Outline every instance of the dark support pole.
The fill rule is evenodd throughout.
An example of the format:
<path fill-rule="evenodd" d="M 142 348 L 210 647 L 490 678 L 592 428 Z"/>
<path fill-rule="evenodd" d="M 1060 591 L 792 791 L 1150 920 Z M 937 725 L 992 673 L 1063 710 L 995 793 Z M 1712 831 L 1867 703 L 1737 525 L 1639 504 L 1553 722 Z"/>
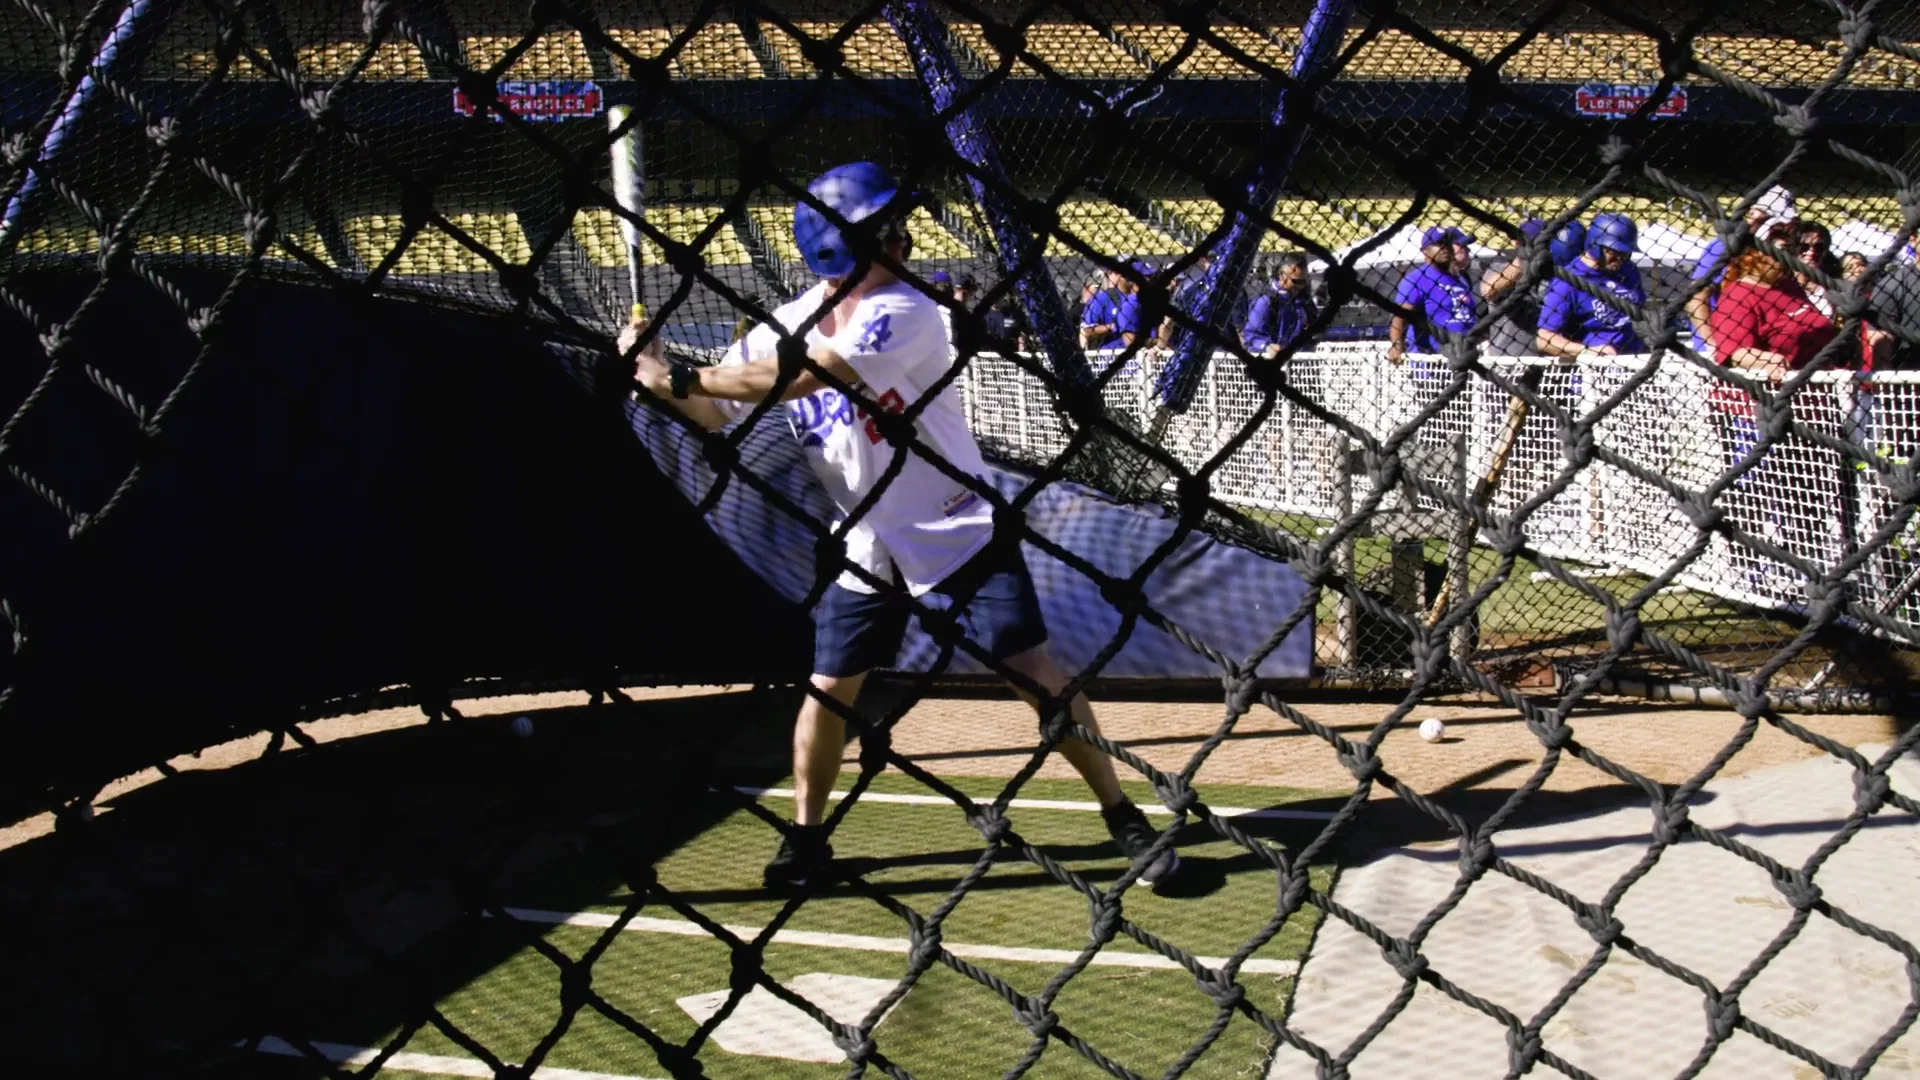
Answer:
<path fill-rule="evenodd" d="M 923 0 L 891 0 L 883 10 L 905 44 L 937 113 L 950 113 L 945 132 L 954 152 L 973 167 L 968 181 L 1005 265 L 1013 276 L 1013 292 L 1049 360 L 1054 375 L 1064 384 L 1069 414 L 1077 423 L 1092 426 L 1087 418 L 1106 410 L 1094 391 L 1095 378 L 1043 255 L 1044 245 L 1023 222 L 1014 200 L 1007 194 L 1012 185 L 991 134 L 970 109 L 953 110 L 969 86 L 952 55 L 946 29 Z M 1125 498 L 1149 498 L 1159 494 L 1167 476 L 1163 468 L 1102 428 L 1094 428 L 1084 457 L 1066 462 L 1066 474 Z M 1108 423 L 1131 428 L 1125 417 L 1107 413 Z"/>
<path fill-rule="evenodd" d="M 1198 387 L 1217 341 L 1225 336 L 1234 298 L 1243 290 L 1268 219 L 1304 137 L 1316 79 L 1341 47 L 1354 5 L 1352 0 L 1316 0 L 1290 68 L 1294 85 L 1283 86 L 1262 143 L 1242 207 L 1232 209 L 1233 222 L 1207 272 L 1190 315 L 1194 321 L 1213 329 L 1213 334 L 1185 333 L 1173 358 L 1162 368 L 1155 394 L 1167 412 L 1184 412 Z"/>

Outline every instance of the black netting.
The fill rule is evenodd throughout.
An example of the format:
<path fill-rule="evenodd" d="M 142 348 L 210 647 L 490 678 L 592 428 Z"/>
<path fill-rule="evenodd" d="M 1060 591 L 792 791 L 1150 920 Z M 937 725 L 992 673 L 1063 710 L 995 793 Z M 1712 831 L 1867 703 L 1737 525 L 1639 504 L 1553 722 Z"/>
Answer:
<path fill-rule="evenodd" d="M 1825 1076 L 1910 1060 L 1920 963 L 1910 932 L 1822 893 L 1822 870 L 1869 828 L 1905 829 L 1920 806 L 1889 777 L 1919 735 L 1897 722 L 1876 752 L 1784 710 L 1908 712 L 1920 600 L 1913 457 L 1920 451 L 1920 16 L 1898 4 L 1061 3 L 707 4 L 13 0 L 0 47 L 0 302 L 0 603 L 13 643 L 0 657 L 0 805 L 17 825 L 1 892 L 22 974 L 47 972 L 54 989 L 10 997 L 10 1046 L 37 1067 L 344 1075 L 349 1068 L 486 1075 L 755 1074 L 1239 1075 L 1293 1064 L 1343 1076 L 1421 994 L 1440 995 L 1504 1046 L 1506 1069 L 1605 1075 L 1608 1058 L 1565 1018 L 1617 962 L 1684 990 L 1695 1046 L 1667 1070 L 1694 1075 L 1761 1044 Z M 797 202 L 845 227 L 857 272 L 895 275 L 942 305 L 953 361 L 918 400 L 876 398 L 786 336 L 750 402 L 809 378 L 829 389 L 706 432 L 675 409 L 670 386 L 727 377 L 726 348 L 818 280 L 795 238 Z M 846 547 L 910 462 L 992 511 L 1001 559 L 1021 545 L 1059 669 L 1022 665 Z M 1487 878 L 1547 899 L 1597 944 L 1538 1000 L 1505 1000 L 1431 959 L 1429 945 Z M 1759 946 L 1703 964 L 1655 943 L 1629 898 L 1685 842 L 1710 846 L 1771 882 L 1789 913 Z M 1741 997 L 1782 955 L 1830 932 L 1879 943 L 1890 1005 L 1861 1038 L 1829 1044 Z M 1694 816 L 1764 738 L 1849 766 L 1850 801 L 1792 861 L 1752 837 L 1762 827 Z M 1526 729 L 1525 781 L 1478 804 L 1412 777 L 1381 748 L 1404 721 L 1467 694 Z M 1499 846 L 1583 769 L 1646 805 L 1629 862 L 1576 890 Z M 803 686 L 806 614 L 843 570 L 920 615 L 858 707 Z M 469 699 L 568 688 L 593 701 L 556 742 L 425 735 L 323 749 L 301 725 L 382 705 L 459 719 Z M 1390 820 L 1457 842 L 1458 879 L 1398 922 L 1341 900 L 1333 876 Z M 848 719 L 859 739 L 857 778 L 825 818 L 843 858 L 789 822 L 784 718 L 796 706 Z M 1289 1019 L 1321 923 L 1367 938 L 1399 982 L 1337 1041 Z M 999 675 L 1040 701 L 1041 723 L 989 769 L 962 747 L 910 743 L 907 713 Z M 1680 697 L 1738 718 L 1666 771 L 1595 743 L 1584 723 L 1632 697 Z M 1140 692 L 1137 680 L 1226 702 L 1176 763 L 1102 735 L 1080 692 Z M 1319 746 L 1339 773 L 1309 810 L 1242 807 L 1259 785 L 1218 790 L 1222 746 L 1282 737 Z M 1045 787 L 1055 749 L 1093 783 L 1116 763 L 1156 818 L 1113 829 L 1126 859 L 1092 870 L 1108 839 L 1020 817 L 1079 799 Z M 794 437 L 811 409 L 841 408 L 894 453 L 879 482 L 836 504 Z M 878 161 L 912 197 L 905 249 L 885 247 L 806 189 L 827 168 Z M 1173 884 L 1165 852 L 1214 845 L 1227 854 L 1203 914 L 1153 907 L 1133 886 Z M 262 731 L 256 763 L 190 790 L 173 756 Z M 951 404 L 988 458 L 984 473 L 934 454 L 929 415 Z M 790 1026 L 743 1051 L 739 1028 L 783 1003 L 826 1050 L 797 1058 Z M 784 839 L 812 880 L 774 899 L 751 866 Z M 801 971 L 800 945 L 889 955 L 856 977 Z M 629 693 L 643 684 L 757 684 L 714 708 Z M 854 808 L 930 804 L 943 824 L 866 831 Z M 1037 906 L 973 922 L 1016 866 Z M 644 205 L 625 204 L 611 162 L 636 137 Z M 635 928 L 714 955 L 623 952 Z M 954 943 L 950 922 L 1026 944 Z M 136 797 L 120 778 L 152 766 L 168 777 Z M 1108 986 L 1134 968 L 1174 983 Z M 129 803 L 93 821 L 103 787 Z"/>

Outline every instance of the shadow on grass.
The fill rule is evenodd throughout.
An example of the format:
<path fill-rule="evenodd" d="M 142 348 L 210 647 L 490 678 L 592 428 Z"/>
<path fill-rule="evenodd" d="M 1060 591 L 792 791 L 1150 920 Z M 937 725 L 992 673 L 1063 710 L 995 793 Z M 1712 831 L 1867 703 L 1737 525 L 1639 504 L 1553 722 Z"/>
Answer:
<path fill-rule="evenodd" d="M 707 829 L 730 809 L 703 795 L 719 760 L 735 775 L 756 755 L 731 749 L 785 733 L 797 701 L 789 692 L 752 692 L 534 712 L 537 735 L 516 739 L 503 716 L 403 728 L 280 753 L 222 770 L 181 773 L 126 794 L 90 820 L 0 852 L 0 945 L 12 974 L 0 1003 L 0 1031 L 22 1076 L 62 1069 L 64 1075 L 319 1075 L 321 1065 L 236 1051 L 241 1040 L 283 1032 L 321 1031 L 364 1047 L 392 1029 L 451 1022 L 432 1013 L 433 1003 L 537 939 L 538 930 L 485 916 L 488 908 L 533 898 L 570 911 L 648 886 L 651 863 Z"/>

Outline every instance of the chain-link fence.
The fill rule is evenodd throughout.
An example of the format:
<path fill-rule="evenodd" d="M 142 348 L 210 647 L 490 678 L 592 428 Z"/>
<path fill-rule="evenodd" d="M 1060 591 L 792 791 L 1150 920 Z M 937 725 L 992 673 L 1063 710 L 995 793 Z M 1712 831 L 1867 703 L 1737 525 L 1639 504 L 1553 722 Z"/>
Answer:
<path fill-rule="evenodd" d="M 731 1017 L 771 999 L 801 1013 L 853 1075 L 1226 1075 L 1298 1055 L 1341 1076 L 1423 991 L 1497 1027 L 1512 1071 L 1608 1072 L 1554 1021 L 1625 954 L 1706 1005 L 1688 1076 L 1743 1039 L 1830 1076 L 1863 1075 L 1905 1039 L 1920 1008 L 1920 956 L 1909 935 L 1823 893 L 1822 869 L 1865 832 L 1920 811 L 1889 779 L 1914 730 L 1871 757 L 1779 707 L 1905 703 L 1915 630 L 1913 389 L 1919 351 L 1920 19 L 1891 3 L 1597 4 L 704 4 L 13 0 L 0 53 L 4 172 L 0 601 L 14 645 L 0 656 L 0 718 L 22 741 L 3 775 L 9 819 L 52 812 L 60 847 L 24 836 L 7 910 L 66 934 L 20 940 L 29 964 L 65 970 L 59 992 L 8 1009 L 33 1062 L 341 1075 L 351 1066 L 470 1075 L 706 1075 Z M 457 698 L 564 684 L 670 727 L 620 690 L 640 682 L 798 681 L 800 614 L 850 562 L 844 541 L 908 460 L 928 462 L 1100 604 L 1098 640 L 1060 688 L 1037 685 L 930 610 L 903 694 L 847 712 L 860 733 L 859 775 L 825 822 L 849 838 L 857 804 L 957 807 L 954 871 L 910 898 L 883 871 L 923 836 L 904 825 L 793 896 L 722 922 L 730 866 L 796 831 L 779 809 L 784 762 L 741 775 L 713 733 L 664 735 L 653 758 L 601 729 L 542 758 L 543 780 L 511 795 L 516 762 L 488 747 L 446 757 L 492 786 L 436 792 L 472 814 L 369 811 L 336 847 L 280 803 L 225 848 L 87 821 L 104 784 L 225 738 L 271 729 L 270 760 L 310 716 L 405 698 L 444 718 Z M 829 502 L 773 404 L 707 435 L 626 376 L 637 350 L 698 370 L 816 280 L 793 225 L 811 177 L 850 160 L 880 161 L 914 197 L 898 252 L 847 226 L 854 255 L 942 304 L 954 362 L 905 413 L 797 357 L 779 378 L 824 377 L 895 461 L 857 508 Z M 1649 944 L 1622 901 L 1684 841 L 1757 867 L 1792 912 L 1763 946 L 1710 969 Z M 1429 961 L 1429 939 L 1488 877 L 1547 899 L 1596 943 L 1540 1001 L 1500 1002 Z M 1852 805 L 1797 862 L 1691 811 L 1762 729 L 1849 765 Z M 1417 709 L 1464 688 L 1502 705 L 1534 740 L 1527 781 L 1473 815 L 1390 769 L 1381 745 Z M 1742 1008 L 1742 994 L 1814 924 L 1878 943 L 1906 978 L 1872 1032 L 1838 1044 Z M 1225 684 L 1225 711 L 1174 769 L 1089 728 L 1069 704 L 1145 634 Z M 1585 894 L 1501 854 L 1501 834 L 1575 766 L 1611 777 L 1652 810 L 1633 862 Z M 1040 732 L 992 784 L 965 784 L 900 742 L 934 675 L 968 662 L 1040 697 Z M 1092 746 L 1162 803 L 1149 848 L 1103 877 L 1017 816 L 1071 801 L 1036 797 L 1051 752 Z M 1667 779 L 1594 747 L 1580 724 L 1600 694 L 1643 681 L 1687 683 L 1740 716 L 1735 729 Z M 1458 881 L 1396 929 L 1339 898 L 1331 874 L 1389 802 L 1457 841 Z M 1292 1023 L 1293 982 L 1311 934 L 1329 919 L 1375 944 L 1399 988 L 1338 1045 Z M 1259 738 L 1257 713 L 1338 763 L 1342 780 L 1315 810 L 1228 806 L 1203 771 L 1234 740 Z M 1261 882 L 1255 918 L 1140 920 L 1137 883 L 1173 844 L 1219 843 Z M 620 936 L 632 929 L 720 945 L 719 990 L 672 1022 L 605 989 Z M 948 939 L 1010 863 L 1066 899 L 1077 923 L 1058 941 L 990 948 Z M 991 1068 L 923 1033 L 961 1029 L 944 978 L 1013 1014 Z M 863 983 L 775 977 L 780 947 L 824 945 L 896 956 Z M 926 404 L 954 393 L 998 480 L 934 461 Z M 538 1020 L 455 992 L 484 956 L 552 999 Z M 1289 689 L 1308 682 L 1398 695 L 1357 730 L 1316 716 Z M 1113 966 L 1190 976 L 1104 1020 L 1081 1001 Z M 1067 533 L 1039 524 L 1046 493 L 1135 513 Z M 1312 668 L 1284 686 L 1260 677 L 1301 638 Z M 698 838 L 744 827 L 754 838 L 701 865 Z M 624 357 L 609 342 L 636 306 L 652 317 Z M 433 766 L 431 752 L 398 757 L 391 789 Z M 1253 568 L 1196 598 L 1207 565 Z M 672 774 L 637 796 L 615 766 Z M 304 780 L 288 789 L 351 803 L 351 792 Z M 577 942 L 519 932 L 528 924 L 587 931 Z M 1280 838 L 1256 822 L 1311 822 Z M 749 717 L 790 708 L 754 695 Z"/>

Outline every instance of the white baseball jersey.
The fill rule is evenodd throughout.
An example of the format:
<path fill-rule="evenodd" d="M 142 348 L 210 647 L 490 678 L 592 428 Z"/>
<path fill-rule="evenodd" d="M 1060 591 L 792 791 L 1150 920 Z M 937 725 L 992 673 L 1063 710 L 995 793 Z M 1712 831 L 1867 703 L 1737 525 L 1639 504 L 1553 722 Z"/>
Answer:
<path fill-rule="evenodd" d="M 892 447 L 869 416 L 836 390 L 827 388 L 785 403 L 786 416 L 811 465 L 842 514 L 847 515 L 872 491 L 897 454 L 904 455 L 903 467 L 846 535 L 848 559 L 884 581 L 897 575 L 910 592 L 919 596 L 952 574 L 990 542 L 993 527 L 991 503 L 936 468 L 918 452 Z M 823 346 L 844 357 L 860 379 L 854 389 L 891 412 L 903 412 L 950 370 L 953 361 L 942 308 L 906 284 L 894 283 L 873 290 L 859 300 L 850 318 L 830 337 L 813 327 L 805 338 L 810 349 Z M 963 473 L 984 479 L 987 467 L 966 423 L 957 382 L 942 389 L 915 420 L 919 443 Z M 817 311 L 830 292 L 824 281 L 773 312 L 775 319 L 792 333 Z M 781 335 L 763 323 L 732 347 L 723 363 L 774 355 Z M 871 587 L 848 572 L 838 582 L 853 591 L 872 592 Z M 747 403 L 719 401 L 735 419 L 751 409 Z"/>

